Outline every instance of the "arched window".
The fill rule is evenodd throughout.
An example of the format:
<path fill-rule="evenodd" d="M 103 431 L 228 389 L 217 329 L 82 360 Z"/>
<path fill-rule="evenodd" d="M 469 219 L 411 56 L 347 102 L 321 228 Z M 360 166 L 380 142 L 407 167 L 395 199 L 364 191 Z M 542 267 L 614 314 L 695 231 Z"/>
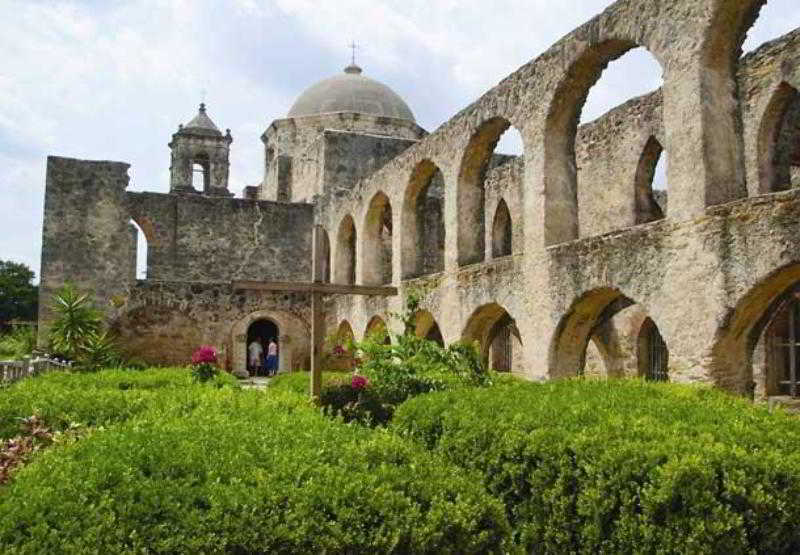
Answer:
<path fill-rule="evenodd" d="M 337 232 L 336 255 L 334 273 L 335 283 L 355 285 L 356 265 L 356 230 L 352 216 L 347 215 L 342 219 Z"/>
<path fill-rule="evenodd" d="M 460 167 L 457 190 L 458 228 L 457 235 L 458 257 L 459 266 L 482 262 L 485 258 L 485 202 L 487 174 L 497 167 L 513 160 L 517 156 L 495 154 L 495 149 L 500 141 L 514 148 L 521 148 L 522 140 L 518 131 L 514 128 L 507 139 L 504 135 L 511 127 L 510 122 L 502 117 L 495 117 L 486 121 L 475 131 L 463 155 Z"/>
<path fill-rule="evenodd" d="M 587 180 L 579 184 L 576 155 L 576 139 L 579 122 L 588 123 L 637 93 L 653 91 L 662 84 L 662 68 L 652 55 L 632 42 L 623 40 L 608 40 L 587 48 L 583 54 L 568 70 L 556 90 L 545 124 L 544 181 L 545 206 L 544 217 L 544 239 L 546 246 L 576 239 L 579 234 L 579 185 L 582 190 L 580 196 L 590 200 L 598 187 L 608 187 L 608 182 Z M 630 74 L 636 74 L 640 89 L 630 87 Z M 629 190 L 624 193 L 632 201 L 633 191 Z M 615 140 L 625 139 L 626 135 Z"/>
<path fill-rule="evenodd" d="M 642 325 L 637 342 L 638 360 L 639 375 L 650 381 L 668 381 L 668 352 L 667 347 L 655 323 L 648 317 Z"/>
<path fill-rule="evenodd" d="M 497 371 L 510 371 L 521 369 L 522 357 L 522 341 L 521 336 L 514 320 L 508 312 L 501 306 L 495 303 L 490 303 L 477 308 L 469 318 L 462 334 L 462 340 L 469 341 L 477 341 L 484 360 L 487 365 Z"/>
<path fill-rule="evenodd" d="M 636 171 L 634 188 L 635 194 L 635 223 L 640 224 L 663 219 L 666 211 L 666 194 L 654 188 L 654 182 L 659 164 L 663 159 L 662 155 L 663 147 L 655 137 L 651 136 L 645 145 Z"/>
<path fill-rule="evenodd" d="M 380 191 L 374 196 L 369 205 L 364 223 L 362 238 L 362 280 L 365 285 L 373 285 L 388 284 L 392 282 L 392 231 L 393 226 L 391 205 L 387 196 Z"/>
<path fill-rule="evenodd" d="M 391 339 L 385 321 L 381 317 L 376 315 L 371 318 L 367 325 L 365 332 L 365 338 L 370 340 L 388 345 L 391 344 Z"/>
<path fill-rule="evenodd" d="M 132 241 L 132 260 L 131 265 L 134 279 L 147 279 L 148 255 L 148 242 L 147 237 L 139 225 L 134 220 L 130 220 L 129 225 Z"/>
<path fill-rule="evenodd" d="M 403 207 L 402 254 L 401 258 L 402 270 L 402 278 L 406 279 L 444 271 L 445 228 L 444 223 L 444 180 L 441 172 L 432 161 L 424 160 L 417 165 L 413 172 L 406 190 Z"/>
<path fill-rule="evenodd" d="M 192 169 L 192 187 L 198 191 L 208 192 L 210 188 L 210 164 L 207 155 L 199 155 L 191 161 Z"/>
<path fill-rule="evenodd" d="M 331 253 L 329 236 L 326 230 L 320 226 L 318 231 L 321 235 L 322 250 L 322 254 L 321 258 L 323 266 L 322 271 L 322 280 L 327 283 L 331 281 Z"/>
<path fill-rule="evenodd" d="M 796 89 L 783 81 L 775 91 L 763 114 L 758 134 L 759 193 L 769 193 L 789 189 L 800 185 L 800 95 Z"/>
<path fill-rule="evenodd" d="M 746 38 L 742 46 L 742 51 L 745 55 L 757 49 L 766 42 L 776 39 L 797 29 L 800 25 L 800 5 L 794 0 L 769 0 L 761 7 L 756 20 L 746 32 Z"/>
<path fill-rule="evenodd" d="M 790 291 L 779 298 L 768 312 L 769 319 L 764 331 L 764 338 L 763 342 L 764 350 L 763 357 L 765 365 L 764 383 L 760 384 L 766 396 L 785 396 L 798 397 L 800 393 L 800 304 L 798 297 L 800 293 L 800 286 L 795 285 Z"/>
<path fill-rule="evenodd" d="M 495 212 L 494 221 L 492 231 L 492 257 L 495 258 L 507 256 L 512 254 L 512 226 L 510 213 L 505 200 L 501 199 Z"/>

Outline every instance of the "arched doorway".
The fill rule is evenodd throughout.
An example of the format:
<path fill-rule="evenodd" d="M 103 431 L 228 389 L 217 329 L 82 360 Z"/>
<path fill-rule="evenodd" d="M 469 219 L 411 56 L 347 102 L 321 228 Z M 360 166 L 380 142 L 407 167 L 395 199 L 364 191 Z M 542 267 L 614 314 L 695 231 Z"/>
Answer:
<path fill-rule="evenodd" d="M 280 338 L 278 325 L 270 319 L 259 319 L 252 322 L 247 329 L 247 338 L 245 350 L 249 350 L 250 344 L 257 340 L 262 346 L 265 354 L 270 340 L 274 340 L 277 344 Z M 249 352 L 245 352 L 245 356 L 247 361 L 247 370 L 252 375 L 263 375 L 263 355 L 261 363 L 258 368 L 252 367 L 249 357 Z M 280 349 L 278 355 L 280 361 Z"/>

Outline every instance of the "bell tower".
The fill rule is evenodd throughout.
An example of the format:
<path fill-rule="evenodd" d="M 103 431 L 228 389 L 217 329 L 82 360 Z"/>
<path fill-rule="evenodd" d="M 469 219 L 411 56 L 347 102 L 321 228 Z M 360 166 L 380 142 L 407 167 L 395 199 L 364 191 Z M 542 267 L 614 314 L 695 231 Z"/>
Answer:
<path fill-rule="evenodd" d="M 170 193 L 179 193 L 202 194 L 208 196 L 234 196 L 228 189 L 229 165 L 229 149 L 233 140 L 228 128 L 224 136 L 206 113 L 205 103 L 201 103 L 197 115 L 186 125 L 181 124 L 168 146 L 171 150 L 170 181 Z"/>

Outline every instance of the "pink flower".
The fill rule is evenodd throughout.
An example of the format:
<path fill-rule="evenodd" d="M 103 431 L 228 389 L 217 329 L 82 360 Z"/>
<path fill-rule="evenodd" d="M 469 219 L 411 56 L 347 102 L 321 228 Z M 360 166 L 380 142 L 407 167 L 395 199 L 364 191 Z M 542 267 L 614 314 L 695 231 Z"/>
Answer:
<path fill-rule="evenodd" d="M 359 375 L 353 375 L 351 382 L 351 388 L 355 390 L 360 390 L 366 388 L 369 382 L 366 377 Z"/>
<path fill-rule="evenodd" d="M 205 363 L 216 364 L 217 362 L 217 353 L 213 346 L 204 345 L 198 348 L 193 354 L 191 360 L 193 364 L 201 364 Z"/>
<path fill-rule="evenodd" d="M 336 345 L 333 349 L 333 354 L 339 356 L 346 354 L 346 351 L 343 346 L 339 345 Z"/>

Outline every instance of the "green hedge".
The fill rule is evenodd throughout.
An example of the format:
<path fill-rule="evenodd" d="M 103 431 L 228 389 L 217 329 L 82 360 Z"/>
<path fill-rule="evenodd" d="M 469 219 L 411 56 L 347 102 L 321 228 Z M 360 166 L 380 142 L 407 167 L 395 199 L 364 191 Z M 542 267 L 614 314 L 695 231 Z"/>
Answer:
<path fill-rule="evenodd" d="M 28 417 L 35 413 L 41 417 L 45 425 L 55 430 L 62 430 L 74 425 L 97 426 L 123 421 L 147 409 L 155 402 L 162 402 L 166 396 L 184 397 L 190 402 L 193 388 L 202 387 L 194 385 L 189 370 L 182 368 L 162 368 L 140 371 L 115 369 L 92 373 L 55 372 L 22 380 L 0 391 L 0 439 L 6 439 L 19 434 L 20 419 Z M 236 379 L 227 374 L 221 374 L 216 380 L 216 385 L 235 385 Z"/>
<path fill-rule="evenodd" d="M 422 448 L 389 433 L 343 424 L 325 418 L 304 399 L 290 392 L 194 388 L 196 405 L 157 403 L 135 417 L 66 446 L 51 448 L 20 471 L 9 486 L 0 490 L 0 543 L 6 552 L 329 552 L 446 552 L 469 553 L 502 551 L 511 534 L 501 503 L 484 492 L 479 479 Z"/>
<path fill-rule="evenodd" d="M 310 390 L 310 372 L 306 371 L 298 371 L 300 372 L 282 373 L 272 379 L 269 386 L 270 390 L 285 391 L 289 391 L 303 395 L 308 397 Z M 338 372 L 323 372 L 322 377 L 322 384 L 324 385 L 337 378 L 349 374 Z"/>
<path fill-rule="evenodd" d="M 391 428 L 400 435 L 412 437 L 466 469 L 482 472 L 487 490 L 504 501 L 517 547 L 534 552 L 649 552 L 734 553 L 757 552 L 783 553 L 800 552 L 800 424 L 796 418 L 772 413 L 711 389 L 634 381 L 567 381 L 543 384 L 521 384 L 420 396 L 398 407 Z"/>

